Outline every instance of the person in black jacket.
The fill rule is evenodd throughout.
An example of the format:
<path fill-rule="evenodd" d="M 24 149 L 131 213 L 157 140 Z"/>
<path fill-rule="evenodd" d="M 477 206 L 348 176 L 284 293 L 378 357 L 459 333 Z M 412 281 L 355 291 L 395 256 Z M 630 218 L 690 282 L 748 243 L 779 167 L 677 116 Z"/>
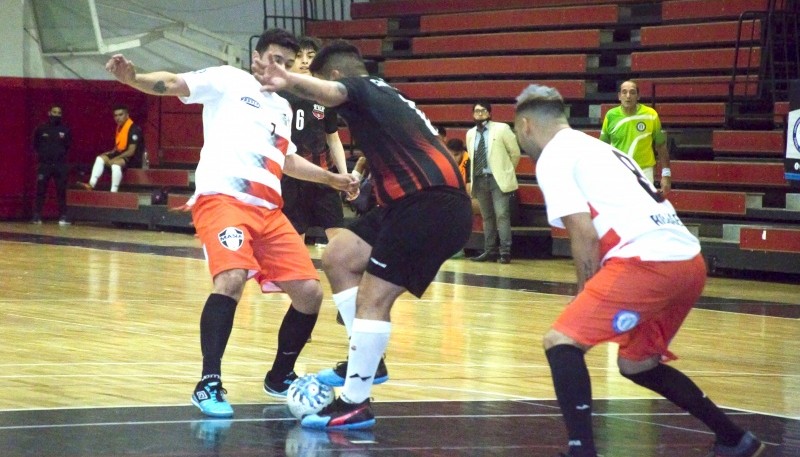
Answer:
<path fill-rule="evenodd" d="M 66 194 L 68 175 L 67 153 L 71 142 L 70 129 L 62 123 L 63 108 L 58 105 L 52 105 L 49 111 L 49 121 L 38 126 L 35 131 L 33 141 L 33 147 L 38 157 L 37 184 L 37 191 L 33 218 L 31 223 L 42 224 L 41 216 L 48 185 L 51 178 L 55 181 L 59 208 L 59 225 L 69 225 L 66 215 L 67 211 Z"/>

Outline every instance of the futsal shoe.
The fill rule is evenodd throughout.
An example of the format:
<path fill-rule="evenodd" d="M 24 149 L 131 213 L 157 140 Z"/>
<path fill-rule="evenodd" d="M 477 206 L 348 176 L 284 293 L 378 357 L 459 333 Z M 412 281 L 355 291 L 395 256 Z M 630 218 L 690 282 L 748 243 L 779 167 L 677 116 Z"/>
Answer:
<path fill-rule="evenodd" d="M 344 386 L 348 365 L 347 361 L 337 362 L 336 368 L 329 369 L 324 369 L 317 374 L 318 379 L 323 383 L 333 387 L 339 387 Z M 384 361 L 384 357 L 382 357 L 374 375 L 372 384 L 376 385 L 384 383 L 389 379 L 387 368 Z"/>
<path fill-rule="evenodd" d="M 93 185 L 92 187 L 89 183 L 85 183 L 83 182 L 79 181 L 75 184 L 78 189 L 89 191 L 94 190 Z"/>
<path fill-rule="evenodd" d="M 222 387 L 222 382 L 216 377 L 211 379 L 201 380 L 197 385 L 192 395 L 191 399 L 192 403 L 200 409 L 202 413 L 208 416 L 213 417 L 227 418 L 233 416 L 233 410 L 226 398 L 227 391 Z"/>
<path fill-rule="evenodd" d="M 334 400 L 331 404 L 322 409 L 319 413 L 305 416 L 301 421 L 301 426 L 309 429 L 326 430 L 352 430 L 367 429 L 373 427 L 376 421 L 372 412 L 369 399 L 357 404 L 349 403 L 345 402 L 340 396 Z"/>
<path fill-rule="evenodd" d="M 761 455 L 765 448 L 764 444 L 754 435 L 749 431 L 745 433 L 736 446 L 726 446 L 716 443 L 708 457 L 755 457 Z"/>
<path fill-rule="evenodd" d="M 271 371 L 266 374 L 264 381 L 264 392 L 271 396 L 279 398 L 286 398 L 289 387 L 298 377 L 294 371 L 290 371 L 284 378 L 277 381 L 273 381 L 270 376 Z"/>

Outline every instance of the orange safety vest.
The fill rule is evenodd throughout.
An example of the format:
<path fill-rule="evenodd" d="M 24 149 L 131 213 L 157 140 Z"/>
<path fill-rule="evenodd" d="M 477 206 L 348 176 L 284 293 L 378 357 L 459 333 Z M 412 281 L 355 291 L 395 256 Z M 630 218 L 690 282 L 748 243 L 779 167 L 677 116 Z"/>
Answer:
<path fill-rule="evenodd" d="M 128 145 L 128 137 L 129 131 L 133 123 L 132 119 L 128 118 L 122 125 L 117 127 L 116 131 L 115 142 L 115 150 L 118 152 L 126 152 Z"/>

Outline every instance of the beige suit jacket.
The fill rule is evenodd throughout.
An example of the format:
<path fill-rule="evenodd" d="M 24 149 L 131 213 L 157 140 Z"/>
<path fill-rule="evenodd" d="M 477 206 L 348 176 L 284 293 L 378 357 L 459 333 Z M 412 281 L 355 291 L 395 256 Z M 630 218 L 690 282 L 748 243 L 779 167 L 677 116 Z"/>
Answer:
<path fill-rule="evenodd" d="M 488 131 L 487 161 L 490 169 L 500 189 L 504 192 L 511 192 L 519 188 L 516 176 L 516 167 L 520 159 L 520 148 L 514 133 L 508 124 L 497 122 L 489 121 L 487 125 Z M 466 146 L 471 159 L 471 176 L 475 177 L 474 162 L 474 153 L 477 128 L 473 126 L 466 134 Z"/>

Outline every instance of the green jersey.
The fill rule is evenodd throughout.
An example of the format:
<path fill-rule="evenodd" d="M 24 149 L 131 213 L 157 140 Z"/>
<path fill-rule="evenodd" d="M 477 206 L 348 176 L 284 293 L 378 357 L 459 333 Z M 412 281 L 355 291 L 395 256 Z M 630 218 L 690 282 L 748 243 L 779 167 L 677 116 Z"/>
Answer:
<path fill-rule="evenodd" d="M 660 120 L 655 110 L 642 104 L 638 104 L 636 113 L 632 115 L 626 115 L 620 106 L 614 108 L 608 111 L 603 122 L 600 139 L 625 153 L 630 157 L 643 169 L 655 166 L 656 160 L 653 145 L 665 144 L 666 136 L 662 130 Z"/>

